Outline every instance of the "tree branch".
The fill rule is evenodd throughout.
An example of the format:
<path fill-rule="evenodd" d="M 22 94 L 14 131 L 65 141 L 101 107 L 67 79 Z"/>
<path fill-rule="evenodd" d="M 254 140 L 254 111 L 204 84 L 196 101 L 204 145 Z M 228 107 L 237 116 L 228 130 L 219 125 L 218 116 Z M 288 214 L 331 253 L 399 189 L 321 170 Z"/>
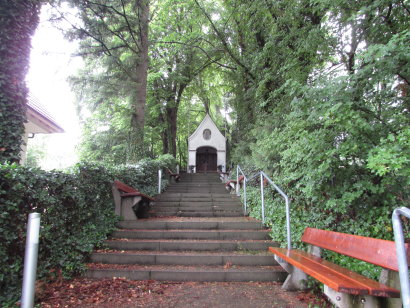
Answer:
<path fill-rule="evenodd" d="M 217 35 L 225 49 L 236 64 L 243 68 L 246 74 L 250 76 L 253 80 L 255 80 L 255 76 L 251 73 L 249 68 L 244 64 L 236 57 L 223 36 L 219 30 L 216 27 L 211 18 L 207 13 L 203 7 L 199 4 L 197 0 L 193 0 L 199 8 L 203 13 L 210 23 L 210 24 L 214 31 Z"/>

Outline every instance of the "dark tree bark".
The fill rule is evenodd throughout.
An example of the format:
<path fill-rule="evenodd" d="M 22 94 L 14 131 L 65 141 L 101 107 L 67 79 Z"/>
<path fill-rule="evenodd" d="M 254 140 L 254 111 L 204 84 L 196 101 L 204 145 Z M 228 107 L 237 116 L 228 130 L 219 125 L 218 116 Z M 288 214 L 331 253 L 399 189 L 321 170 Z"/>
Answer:
<path fill-rule="evenodd" d="M 135 72 L 136 78 L 136 82 L 134 104 L 133 103 L 134 110 L 131 121 L 131 152 L 128 158 L 129 161 L 137 161 L 144 155 L 144 136 L 145 112 L 147 89 L 148 60 L 148 49 L 149 45 L 148 38 L 149 12 L 149 0 L 140 0 L 137 7 L 139 23 L 139 58 L 136 62 L 136 68 Z"/>

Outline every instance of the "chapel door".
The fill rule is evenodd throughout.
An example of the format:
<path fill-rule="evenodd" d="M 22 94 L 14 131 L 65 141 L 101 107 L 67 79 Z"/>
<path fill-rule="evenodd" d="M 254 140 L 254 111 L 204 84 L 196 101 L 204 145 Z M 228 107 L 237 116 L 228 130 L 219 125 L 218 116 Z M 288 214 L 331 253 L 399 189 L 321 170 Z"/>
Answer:
<path fill-rule="evenodd" d="M 197 149 L 196 160 L 197 164 L 196 165 L 196 171 L 199 172 L 210 172 L 217 171 L 217 153 L 215 149 L 210 147 L 202 147 Z"/>

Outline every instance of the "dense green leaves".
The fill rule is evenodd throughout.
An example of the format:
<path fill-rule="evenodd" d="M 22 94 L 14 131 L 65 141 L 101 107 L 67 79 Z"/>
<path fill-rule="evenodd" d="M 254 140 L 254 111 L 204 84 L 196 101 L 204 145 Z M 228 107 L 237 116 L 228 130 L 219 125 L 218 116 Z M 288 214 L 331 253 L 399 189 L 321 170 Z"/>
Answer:
<path fill-rule="evenodd" d="M 392 240 L 391 213 L 395 207 L 410 205 L 409 182 L 409 135 L 410 119 L 409 115 L 410 61 L 408 25 L 410 21 L 409 6 L 402 1 L 276 1 L 273 5 L 266 1 L 230 3 L 225 8 L 234 12 L 225 21 L 231 26 L 230 41 L 238 43 L 230 63 L 238 68 L 227 75 L 235 86 L 232 90 L 234 97 L 231 104 L 237 117 L 233 142 L 234 146 L 232 160 L 238 163 L 267 171 L 278 185 L 291 197 L 293 238 L 296 246 L 305 227 L 309 226 Z M 267 193 L 267 220 L 273 229 L 272 236 L 285 244 L 284 202 L 273 193 Z M 373 270 L 339 256 L 331 255 L 334 260 L 375 277 Z M 250 189 L 251 216 L 260 217 L 260 196 Z M 235 12 L 241 13 L 241 22 L 234 22 Z M 237 64 L 239 60 L 249 71 Z"/>
<path fill-rule="evenodd" d="M 149 195 L 154 195 L 157 191 L 157 172 L 159 168 L 167 167 L 172 168 L 176 164 L 171 155 L 167 155 L 154 160 L 146 159 L 133 166 L 120 166 L 108 168 L 98 164 L 82 163 L 73 167 L 69 173 L 54 171 L 47 172 L 42 170 L 6 164 L 0 165 L 0 261 L 2 265 L 0 272 L 0 303 L 11 303 L 17 299 L 21 289 L 22 268 L 24 251 L 27 215 L 32 212 L 39 212 L 41 216 L 41 224 L 38 269 L 38 279 L 49 279 L 61 271 L 64 276 L 69 276 L 80 273 L 85 269 L 85 263 L 89 255 L 96 246 L 100 246 L 109 233 L 113 230 L 118 219 L 115 215 L 111 187 L 114 179 L 118 179 L 132 186 Z"/>
<path fill-rule="evenodd" d="M 37 26 L 41 0 L 17 0 L 15 1 L 2 1 L 0 5 L 0 27 L 2 30 L 0 36 L 0 163 L 7 161 L 18 162 L 20 159 L 20 152 L 23 141 L 26 104 L 28 90 L 25 83 L 25 78 L 28 68 L 31 43 L 31 38 Z"/>

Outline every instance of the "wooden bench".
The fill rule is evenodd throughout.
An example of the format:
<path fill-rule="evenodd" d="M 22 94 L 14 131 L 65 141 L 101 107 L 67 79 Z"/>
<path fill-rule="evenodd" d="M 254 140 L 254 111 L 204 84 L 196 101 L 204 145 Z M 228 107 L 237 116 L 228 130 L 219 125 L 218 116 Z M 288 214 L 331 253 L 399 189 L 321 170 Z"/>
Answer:
<path fill-rule="evenodd" d="M 234 193 L 236 190 L 237 180 L 230 180 L 226 182 L 225 187 L 229 192 Z M 238 178 L 239 184 L 240 186 L 244 179 L 244 176 L 242 175 Z"/>
<path fill-rule="evenodd" d="M 171 181 L 178 182 L 180 179 L 180 175 L 177 173 L 172 173 L 172 172 L 169 168 L 165 168 L 166 173 L 167 173 L 171 180 Z"/>
<path fill-rule="evenodd" d="M 223 172 L 218 170 L 218 173 L 220 177 L 220 179 L 223 183 L 227 183 L 229 175 L 229 172 Z"/>
<path fill-rule="evenodd" d="M 116 180 L 113 184 L 112 189 L 115 205 L 115 213 L 120 216 L 121 216 L 123 220 L 135 220 L 144 216 L 148 209 L 150 202 L 155 200 L 152 197 L 148 196 L 129 186 L 125 184 L 120 181 Z"/>
<path fill-rule="evenodd" d="M 336 307 L 367 307 L 372 308 L 401 307 L 400 292 L 400 284 L 398 274 L 398 266 L 396 254 L 395 243 L 390 241 L 311 228 L 306 228 L 301 240 L 311 245 L 308 252 L 296 249 L 289 250 L 284 248 L 269 247 L 269 251 L 275 254 L 275 258 L 279 263 L 289 274 L 283 286 L 284 290 L 302 290 L 306 288 L 307 275 L 311 276 L 324 284 L 324 292 Z M 383 268 L 379 282 L 366 277 L 321 258 L 322 248 L 374 264 Z M 410 249 L 407 243 L 406 248 L 408 259 Z"/>

